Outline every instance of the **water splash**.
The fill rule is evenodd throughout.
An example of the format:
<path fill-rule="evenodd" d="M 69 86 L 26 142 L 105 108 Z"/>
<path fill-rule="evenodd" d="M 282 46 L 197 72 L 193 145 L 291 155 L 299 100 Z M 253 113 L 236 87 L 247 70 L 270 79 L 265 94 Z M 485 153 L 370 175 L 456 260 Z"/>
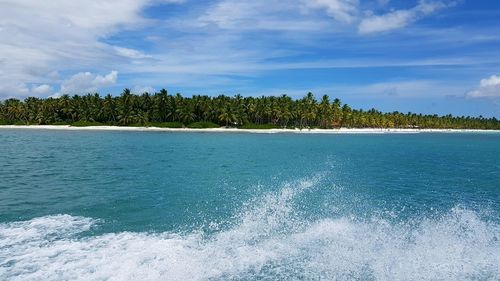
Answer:
<path fill-rule="evenodd" d="M 329 218 L 312 221 L 304 220 L 297 210 L 296 204 L 304 192 L 314 187 L 321 179 L 316 178 L 287 184 L 277 191 L 269 193 L 248 203 L 235 218 L 231 226 L 210 236 L 195 231 L 189 234 L 169 233 L 142 233 L 122 232 L 89 237 L 78 237 L 79 233 L 86 231 L 100 222 L 89 218 L 66 215 L 46 216 L 28 221 L 0 224 L 0 279 L 19 280 L 242 280 L 268 279 L 275 280 L 483 280 L 500 280 L 500 244 L 498 237 L 500 230 L 498 223 L 483 220 L 476 212 L 457 207 L 438 217 L 395 223 L 374 215 L 370 219 L 351 217 Z"/>

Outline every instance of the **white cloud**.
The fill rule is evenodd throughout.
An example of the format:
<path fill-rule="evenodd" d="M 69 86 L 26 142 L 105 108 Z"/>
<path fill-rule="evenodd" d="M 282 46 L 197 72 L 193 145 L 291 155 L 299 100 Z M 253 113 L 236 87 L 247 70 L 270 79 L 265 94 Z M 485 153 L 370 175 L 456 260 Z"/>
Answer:
<path fill-rule="evenodd" d="M 146 92 L 151 94 L 156 92 L 155 88 L 154 88 L 150 86 L 136 86 L 130 91 L 133 93 L 137 94 L 141 94 L 146 93 Z"/>
<path fill-rule="evenodd" d="M 363 11 L 359 0 L 292 0 L 288 1 L 268 0 L 256 0 L 252 1 L 240 0 L 221 0 L 210 6 L 203 15 L 198 18 L 198 22 L 203 26 L 213 24 L 220 28 L 244 30 L 248 29 L 277 30 L 318 30 L 324 28 L 325 24 L 319 16 L 311 12 L 322 10 L 337 22 L 348 24 L 358 24 L 359 33 L 371 33 L 387 31 L 403 27 L 439 10 L 456 5 L 456 1 L 444 0 L 440 1 L 430 0 L 420 0 L 417 5 L 409 9 L 394 10 L 381 15 L 374 15 L 372 11 Z M 384 7 L 389 4 L 390 0 L 378 0 L 379 7 Z"/>
<path fill-rule="evenodd" d="M 292 0 L 288 1 L 270 0 L 255 0 L 251 1 L 241 0 L 221 0 L 210 6 L 197 20 L 199 26 L 207 26 L 214 25 L 220 28 L 230 30 L 268 30 L 291 31 L 316 31 L 325 30 L 325 26 L 331 24 L 330 22 L 317 16 L 313 16 L 310 12 L 318 10 L 326 10 L 327 14 L 340 22 L 351 22 L 357 12 L 357 0 Z"/>
<path fill-rule="evenodd" d="M 407 10 L 399 10 L 380 16 L 373 16 L 362 20 L 359 26 L 359 33 L 367 33 L 380 32 L 400 28 L 405 26 L 416 17 L 413 11 Z"/>
<path fill-rule="evenodd" d="M 25 83 L 18 83 L 15 81 L 4 81 L 0 86 L 0 98 L 24 98 L 30 96 L 34 96 L 41 97 L 46 96 L 53 92 L 53 88 L 48 84 L 34 85 L 29 86 Z"/>
<path fill-rule="evenodd" d="M 118 55 L 129 58 L 134 59 L 139 59 L 152 58 L 152 56 L 144 53 L 140 51 L 133 49 L 128 48 L 120 47 L 115 46 L 114 48 L 116 51 Z"/>
<path fill-rule="evenodd" d="M 480 82 L 480 86 L 466 93 L 466 96 L 470 98 L 499 98 L 500 96 L 500 76 L 494 75 L 493 75 L 488 78 L 482 79 Z"/>
<path fill-rule="evenodd" d="M 414 7 L 406 10 L 397 10 L 381 15 L 376 15 L 370 16 L 362 20 L 361 21 L 358 27 L 358 31 L 363 34 L 374 33 L 388 31 L 404 27 L 411 23 L 416 21 L 423 17 L 445 8 L 455 5 L 455 1 L 447 4 L 441 1 L 435 2 L 424 1 L 422 0 Z"/>
<path fill-rule="evenodd" d="M 41 96 L 46 95 L 53 92 L 53 88 L 50 85 L 44 84 L 36 86 L 32 86 L 31 91 L 31 93 L 35 94 L 37 96 Z"/>
<path fill-rule="evenodd" d="M 305 5 L 311 8 L 321 8 L 326 10 L 327 14 L 333 18 L 337 21 L 347 23 L 352 23 L 356 18 L 359 11 L 357 10 L 359 9 L 358 4 L 359 4 L 358 0 L 310 0 L 304 1 Z"/>
<path fill-rule="evenodd" d="M 116 83 L 118 76 L 118 72 L 113 70 L 108 74 L 104 76 L 99 75 L 95 75 L 89 72 L 81 72 L 74 75 L 70 78 L 64 81 L 61 85 L 60 94 L 83 94 L 97 92 L 101 88 L 110 86 Z"/>
<path fill-rule="evenodd" d="M 30 90 L 25 83 L 19 83 L 15 81 L 1 81 L 4 79 L 0 79 L 1 82 L 0 85 L 0 97 L 5 98 L 21 97 L 25 97 L 29 95 L 30 91 Z"/>
<path fill-rule="evenodd" d="M 257 1 L 251 2 L 247 1 L 243 1 L 225 0 L 217 3 L 213 6 L 208 9 L 199 19 L 203 23 L 213 23 L 222 28 L 229 28 L 234 27 L 242 23 L 249 23 L 254 20 L 258 16 L 259 10 L 263 8 L 262 5 L 264 3 Z"/>

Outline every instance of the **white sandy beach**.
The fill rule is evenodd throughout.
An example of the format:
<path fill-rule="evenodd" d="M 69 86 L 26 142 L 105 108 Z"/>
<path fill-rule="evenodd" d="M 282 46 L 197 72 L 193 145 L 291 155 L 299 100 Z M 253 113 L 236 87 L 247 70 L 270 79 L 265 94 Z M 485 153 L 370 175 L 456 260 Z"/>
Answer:
<path fill-rule="evenodd" d="M 457 129 L 411 129 L 389 128 L 351 128 L 329 129 L 271 129 L 249 129 L 227 128 L 224 127 L 218 128 L 192 129 L 188 128 L 170 128 L 148 127 L 131 127 L 109 126 L 98 126 L 76 127 L 65 125 L 28 125 L 24 126 L 10 125 L 0 125 L 0 129 L 40 130 L 54 130 L 77 131 L 140 131 L 163 132 L 201 132 L 224 133 L 232 132 L 237 133 L 289 133 L 312 134 L 371 134 L 404 133 L 491 133 L 500 133 L 500 130 Z"/>

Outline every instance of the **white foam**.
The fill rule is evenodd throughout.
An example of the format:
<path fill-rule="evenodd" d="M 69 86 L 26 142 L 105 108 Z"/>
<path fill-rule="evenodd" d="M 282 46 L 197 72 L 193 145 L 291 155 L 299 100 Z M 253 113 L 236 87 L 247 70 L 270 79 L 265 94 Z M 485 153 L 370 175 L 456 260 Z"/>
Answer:
<path fill-rule="evenodd" d="M 473 211 L 456 208 L 438 218 L 423 218 L 417 223 L 405 223 L 395 224 L 376 217 L 369 220 L 351 218 L 327 219 L 311 222 L 301 220 L 294 210 L 294 200 L 305 190 L 313 185 L 315 181 L 303 181 L 266 195 L 245 207 L 232 226 L 209 237 L 197 232 L 188 234 L 166 233 L 139 233 L 125 232 L 82 238 L 74 234 L 88 230 L 98 221 L 88 218 L 65 215 L 40 217 L 29 221 L 0 224 L 0 279 L 17 280 L 193 280 L 262 279 L 351 280 L 355 279 L 380 280 L 463 280 L 467 279 L 500 280 L 500 243 L 498 239 L 500 228 L 497 223 L 484 221 Z"/>

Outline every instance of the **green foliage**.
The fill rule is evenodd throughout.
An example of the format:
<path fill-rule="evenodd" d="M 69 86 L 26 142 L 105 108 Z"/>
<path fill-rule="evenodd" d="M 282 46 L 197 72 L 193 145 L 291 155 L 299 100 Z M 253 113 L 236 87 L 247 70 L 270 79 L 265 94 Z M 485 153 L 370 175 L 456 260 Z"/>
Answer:
<path fill-rule="evenodd" d="M 71 125 L 71 124 L 67 122 L 60 121 L 58 122 L 54 122 L 49 125 Z"/>
<path fill-rule="evenodd" d="M 274 129 L 279 128 L 278 126 L 271 124 L 259 124 L 247 123 L 249 124 L 245 124 L 239 128 L 243 129 Z"/>
<path fill-rule="evenodd" d="M 11 122 L 6 120 L 1 120 L 0 118 L 0 125 L 11 125 L 12 123 Z"/>
<path fill-rule="evenodd" d="M 202 121 L 200 122 L 195 122 L 188 125 L 187 127 L 190 128 L 200 129 L 205 128 L 217 128 L 221 127 L 219 125 L 212 122 Z"/>
<path fill-rule="evenodd" d="M 97 126 L 102 124 L 125 126 L 149 126 L 171 128 L 182 128 L 184 123 L 193 128 L 207 128 L 220 125 L 253 129 L 288 128 L 363 128 L 367 127 L 380 128 L 432 128 L 473 129 L 500 129 L 500 121 L 494 118 L 456 116 L 448 115 L 444 116 L 394 112 L 383 112 L 373 109 L 367 111 L 352 109 L 348 104 L 342 104 L 339 99 L 333 99 L 326 95 L 319 100 L 311 93 L 298 100 L 284 95 L 280 96 L 244 97 L 237 95 L 230 97 L 222 95 L 215 97 L 197 95 L 185 98 L 181 94 L 169 95 L 165 89 L 153 94 L 134 95 L 126 88 L 120 96 L 107 95 L 102 97 L 98 94 L 77 95 L 73 96 L 65 95 L 58 98 L 43 99 L 31 97 L 24 100 L 10 99 L 0 101 L 0 121 L 5 124 L 70 124 L 74 126 Z"/>
<path fill-rule="evenodd" d="M 180 122 L 152 122 L 147 125 L 151 127 L 166 128 L 183 128 L 183 124 Z"/>
<path fill-rule="evenodd" d="M 129 124 L 118 124 L 118 126 L 135 127 L 143 127 L 148 126 L 148 124 L 138 123 L 133 123 Z"/>
<path fill-rule="evenodd" d="M 29 125 L 27 122 L 23 121 L 17 121 L 13 122 L 13 125 L 20 126 L 24 126 Z"/>
<path fill-rule="evenodd" d="M 79 127 L 96 126 L 102 126 L 106 125 L 99 122 L 91 121 L 77 121 L 72 123 L 71 122 L 71 126 L 75 127 Z"/>

